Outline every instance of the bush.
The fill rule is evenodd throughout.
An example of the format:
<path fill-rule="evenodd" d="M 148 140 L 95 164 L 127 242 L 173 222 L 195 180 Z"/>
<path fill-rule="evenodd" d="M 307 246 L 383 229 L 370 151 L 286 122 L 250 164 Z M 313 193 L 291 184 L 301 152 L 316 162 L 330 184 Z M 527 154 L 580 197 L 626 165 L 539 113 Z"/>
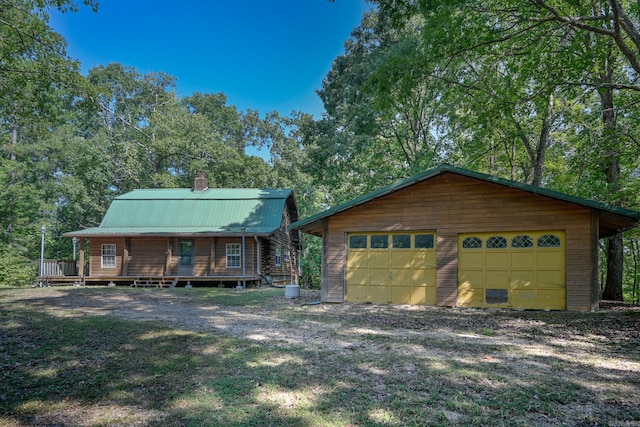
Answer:
<path fill-rule="evenodd" d="M 33 285 L 37 279 L 37 274 L 38 266 L 33 261 L 18 253 L 12 248 L 4 246 L 0 248 L 0 286 L 7 287 L 24 287 Z"/>

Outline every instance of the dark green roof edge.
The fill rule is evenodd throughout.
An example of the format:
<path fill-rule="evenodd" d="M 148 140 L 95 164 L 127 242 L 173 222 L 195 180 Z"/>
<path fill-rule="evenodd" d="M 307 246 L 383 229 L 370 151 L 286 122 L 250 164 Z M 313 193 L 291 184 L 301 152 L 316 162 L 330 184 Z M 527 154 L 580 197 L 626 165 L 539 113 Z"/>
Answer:
<path fill-rule="evenodd" d="M 187 188 L 161 188 L 157 189 L 135 189 L 126 193 L 117 196 L 114 200 L 187 200 L 195 199 L 214 200 L 251 200 L 274 199 L 286 199 L 293 194 L 293 190 L 288 188 L 207 188 L 206 190 L 198 191 Z"/>
<path fill-rule="evenodd" d="M 327 217 L 344 211 L 407 187 L 446 172 L 450 172 L 493 183 L 568 202 L 573 203 L 611 213 L 636 219 L 640 219 L 640 212 L 595 201 L 531 185 L 513 181 L 447 164 L 443 164 L 432 169 L 414 175 L 406 179 L 358 197 L 352 200 L 291 224 L 291 228 L 298 229 Z"/>

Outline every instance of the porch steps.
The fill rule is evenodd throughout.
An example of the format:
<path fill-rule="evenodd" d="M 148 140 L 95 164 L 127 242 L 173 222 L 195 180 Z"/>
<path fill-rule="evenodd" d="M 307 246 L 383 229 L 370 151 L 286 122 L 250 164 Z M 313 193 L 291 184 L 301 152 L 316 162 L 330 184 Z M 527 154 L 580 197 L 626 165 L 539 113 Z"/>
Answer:
<path fill-rule="evenodd" d="M 133 287 L 163 287 L 168 286 L 173 287 L 177 284 L 177 280 L 173 280 L 168 277 L 139 277 L 135 278 L 132 284 Z"/>

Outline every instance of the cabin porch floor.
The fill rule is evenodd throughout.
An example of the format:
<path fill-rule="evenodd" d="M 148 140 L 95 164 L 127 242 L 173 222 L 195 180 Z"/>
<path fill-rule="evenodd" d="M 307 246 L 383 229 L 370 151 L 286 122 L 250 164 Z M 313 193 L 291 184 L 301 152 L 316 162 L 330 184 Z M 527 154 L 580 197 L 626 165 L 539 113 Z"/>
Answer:
<path fill-rule="evenodd" d="M 73 285 L 78 286 L 89 285 L 147 287 L 233 287 L 246 285 L 248 287 L 254 287 L 259 285 L 261 281 L 260 276 L 193 276 L 189 277 L 185 276 L 124 276 L 102 277 L 78 276 L 49 276 L 39 277 L 37 282 L 39 286 L 56 286 Z"/>

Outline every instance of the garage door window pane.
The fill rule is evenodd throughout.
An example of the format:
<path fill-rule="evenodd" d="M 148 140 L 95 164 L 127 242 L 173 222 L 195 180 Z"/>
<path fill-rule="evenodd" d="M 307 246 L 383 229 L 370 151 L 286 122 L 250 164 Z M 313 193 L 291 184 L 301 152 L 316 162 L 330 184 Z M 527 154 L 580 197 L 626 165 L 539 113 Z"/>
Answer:
<path fill-rule="evenodd" d="M 519 236 L 515 236 L 512 240 L 512 247 L 515 248 L 529 248 L 533 247 L 533 241 L 531 237 L 526 235 L 517 235 Z"/>
<path fill-rule="evenodd" d="M 476 237 L 468 237 L 463 240 L 462 247 L 465 249 L 481 249 L 482 247 L 482 241 L 480 238 Z"/>
<path fill-rule="evenodd" d="M 416 234 L 415 237 L 415 248 L 418 249 L 433 249 L 434 247 L 434 235 L 432 234 Z"/>
<path fill-rule="evenodd" d="M 350 236 L 349 241 L 349 248 L 352 249 L 366 249 L 367 245 L 367 236 L 365 235 L 353 235 L 355 236 Z"/>
<path fill-rule="evenodd" d="M 389 244 L 389 242 L 388 235 L 372 235 L 371 238 L 371 248 L 376 249 L 381 249 L 388 248 Z"/>
<path fill-rule="evenodd" d="M 392 236 L 393 248 L 407 249 L 411 247 L 411 236 L 409 235 L 394 235 Z"/>
<path fill-rule="evenodd" d="M 488 249 L 496 249 L 507 248 L 507 239 L 501 236 L 492 236 L 487 239 L 487 241 L 486 245 Z"/>
<path fill-rule="evenodd" d="M 539 237 L 538 240 L 538 247 L 543 248 L 556 247 L 560 247 L 561 243 L 560 244 L 560 239 L 557 235 L 544 235 Z"/>

